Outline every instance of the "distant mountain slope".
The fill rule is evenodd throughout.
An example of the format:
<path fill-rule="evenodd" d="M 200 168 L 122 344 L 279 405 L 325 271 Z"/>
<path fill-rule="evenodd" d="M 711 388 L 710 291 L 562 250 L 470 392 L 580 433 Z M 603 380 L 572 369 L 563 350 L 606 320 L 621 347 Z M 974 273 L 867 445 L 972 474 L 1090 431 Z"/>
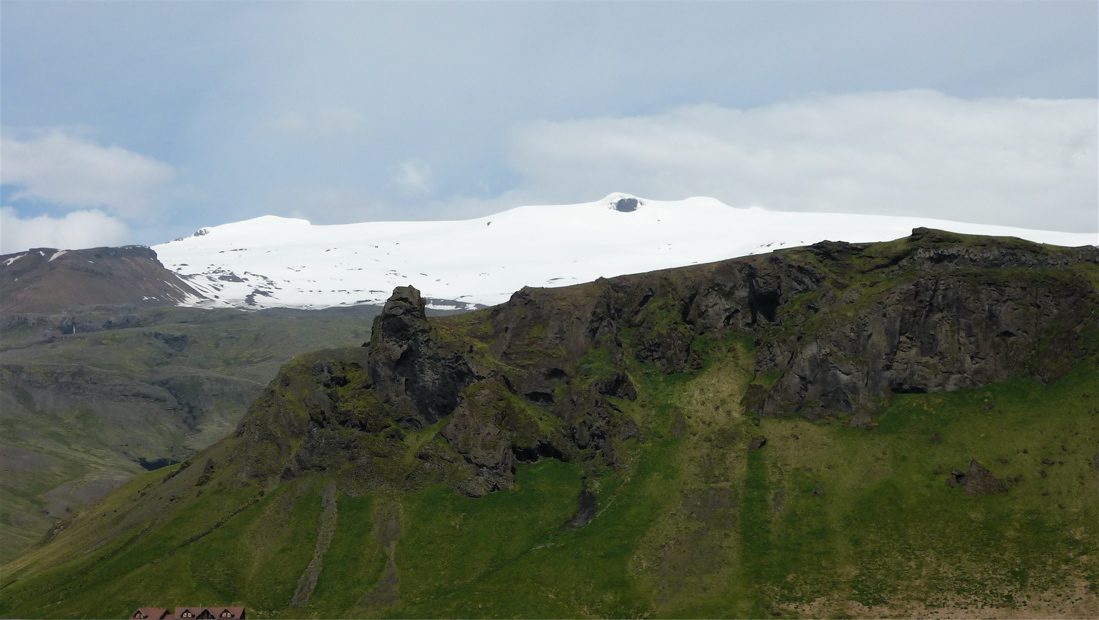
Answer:
<path fill-rule="evenodd" d="M 145 246 L 125 246 L 116 248 L 107 247 L 78 250 L 62 250 L 38 248 L 23 252 L 0 256 L 0 313 L 56 313 L 71 307 L 104 304 L 123 304 L 139 306 L 193 304 L 201 298 L 200 294 L 159 262 L 155 252 Z"/>
<path fill-rule="evenodd" d="M 284 362 L 302 352 L 325 346 L 355 346 L 369 337 L 370 321 L 381 309 L 373 306 L 318 311 L 270 310 L 255 312 L 168 307 L 148 308 L 103 306 L 72 310 L 63 315 L 5 314 L 0 321 L 0 563 L 41 538 L 58 519 L 75 512 L 137 473 L 186 459 L 234 429 L 246 409 Z"/>
<path fill-rule="evenodd" d="M 502 303 L 523 286 L 555 287 L 626 274 L 704 263 L 827 240 L 855 242 L 883 241 L 905 236 L 915 227 L 930 227 L 962 233 L 1017 237 L 1041 243 L 1076 246 L 1099 243 L 1095 235 L 1030 230 L 916 218 L 844 214 L 778 212 L 730 207 L 710 197 L 661 202 L 615 193 L 601 200 L 584 204 L 522 207 L 485 217 L 460 221 L 386 222 L 316 226 L 304 220 L 269 216 L 201 230 L 194 236 L 153 247 L 163 262 L 208 298 L 195 304 L 255 308 L 280 306 L 309 308 L 384 302 L 393 287 L 413 284 L 422 290 L 430 307 Z"/>

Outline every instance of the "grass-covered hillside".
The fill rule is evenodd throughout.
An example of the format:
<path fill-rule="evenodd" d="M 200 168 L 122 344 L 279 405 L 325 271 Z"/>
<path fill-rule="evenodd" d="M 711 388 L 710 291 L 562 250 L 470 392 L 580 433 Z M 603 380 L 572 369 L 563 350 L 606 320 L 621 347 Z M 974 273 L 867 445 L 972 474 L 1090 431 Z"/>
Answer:
<path fill-rule="evenodd" d="M 381 309 L 372 307 L 325 311 L 267 311 L 258 313 L 169 307 L 136 309 L 115 306 L 79 309 L 58 315 L 5 314 L 0 336 L 0 563 L 40 539 L 57 520 L 68 516 L 137 473 L 185 459 L 231 432 L 249 405 L 283 364 L 294 355 L 321 347 L 358 345 L 369 337 L 369 321 Z"/>
<path fill-rule="evenodd" d="M 552 290 L 524 290 L 502 307 L 428 322 L 414 289 L 398 290 L 374 326 L 369 347 L 315 352 L 290 361 L 252 406 L 235 433 L 181 464 L 142 474 L 57 529 L 52 537 L 0 568 L 0 616 L 124 617 L 140 605 L 244 604 L 253 617 L 990 617 L 1095 617 L 1099 611 L 1099 339 L 1099 265 L 1095 252 L 924 232 L 889 244 L 849 246 L 837 244 Z"/>

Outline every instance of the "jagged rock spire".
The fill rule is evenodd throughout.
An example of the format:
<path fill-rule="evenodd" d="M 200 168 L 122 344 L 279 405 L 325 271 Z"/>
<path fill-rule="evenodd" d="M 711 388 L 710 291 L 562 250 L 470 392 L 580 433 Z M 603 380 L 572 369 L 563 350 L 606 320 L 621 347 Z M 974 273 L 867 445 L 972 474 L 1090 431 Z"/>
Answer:
<path fill-rule="evenodd" d="M 453 412 L 461 390 L 473 381 L 475 375 L 461 354 L 446 349 L 433 335 L 425 314 L 425 302 L 418 290 L 411 286 L 396 287 L 384 307 L 382 314 L 375 318 L 369 349 L 369 368 L 377 398 L 394 410 L 394 416 L 403 427 L 415 429 L 431 424 Z"/>

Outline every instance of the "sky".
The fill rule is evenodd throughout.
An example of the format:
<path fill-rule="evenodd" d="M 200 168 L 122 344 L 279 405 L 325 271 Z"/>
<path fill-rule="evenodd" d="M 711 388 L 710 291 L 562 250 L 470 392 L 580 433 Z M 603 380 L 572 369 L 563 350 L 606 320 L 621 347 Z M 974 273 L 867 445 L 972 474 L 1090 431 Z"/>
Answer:
<path fill-rule="evenodd" d="M 731 206 L 793 211 L 893 214 L 1076 232 L 1099 231 L 1099 2 L 1005 1 L 413 2 L 94 2 L 4 0 L 0 8 L 0 254 L 30 248 L 162 243 L 206 227 L 268 215 L 305 218 L 318 225 L 385 220 L 465 219 L 524 205 L 589 202 L 616 191 L 663 201 L 709 195 Z"/>

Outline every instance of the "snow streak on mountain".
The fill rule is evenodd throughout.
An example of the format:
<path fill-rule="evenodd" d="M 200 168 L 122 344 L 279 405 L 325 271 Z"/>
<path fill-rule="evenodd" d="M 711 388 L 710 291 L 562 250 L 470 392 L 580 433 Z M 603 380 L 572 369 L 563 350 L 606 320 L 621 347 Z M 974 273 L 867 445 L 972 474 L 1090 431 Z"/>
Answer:
<path fill-rule="evenodd" d="M 486 217 L 461 221 L 385 222 L 316 226 L 304 220 L 269 216 L 200 230 L 193 236 L 153 247 L 162 263 L 210 299 L 190 301 L 191 305 L 252 308 L 279 307 L 314 308 L 384 302 L 395 286 L 413 284 L 439 308 L 499 304 L 523 286 L 549 287 L 569 285 L 617 275 L 703 263 L 828 240 L 855 242 L 883 241 L 908 236 L 913 228 L 923 226 L 961 233 L 1018 237 L 1042 243 L 1069 246 L 1096 244 L 1095 234 L 1041 231 L 908 217 L 843 214 L 778 212 L 730 207 L 714 199 L 701 197 L 677 201 L 646 200 L 623 194 L 612 194 L 601 201 L 571 205 L 521 207 Z"/>

